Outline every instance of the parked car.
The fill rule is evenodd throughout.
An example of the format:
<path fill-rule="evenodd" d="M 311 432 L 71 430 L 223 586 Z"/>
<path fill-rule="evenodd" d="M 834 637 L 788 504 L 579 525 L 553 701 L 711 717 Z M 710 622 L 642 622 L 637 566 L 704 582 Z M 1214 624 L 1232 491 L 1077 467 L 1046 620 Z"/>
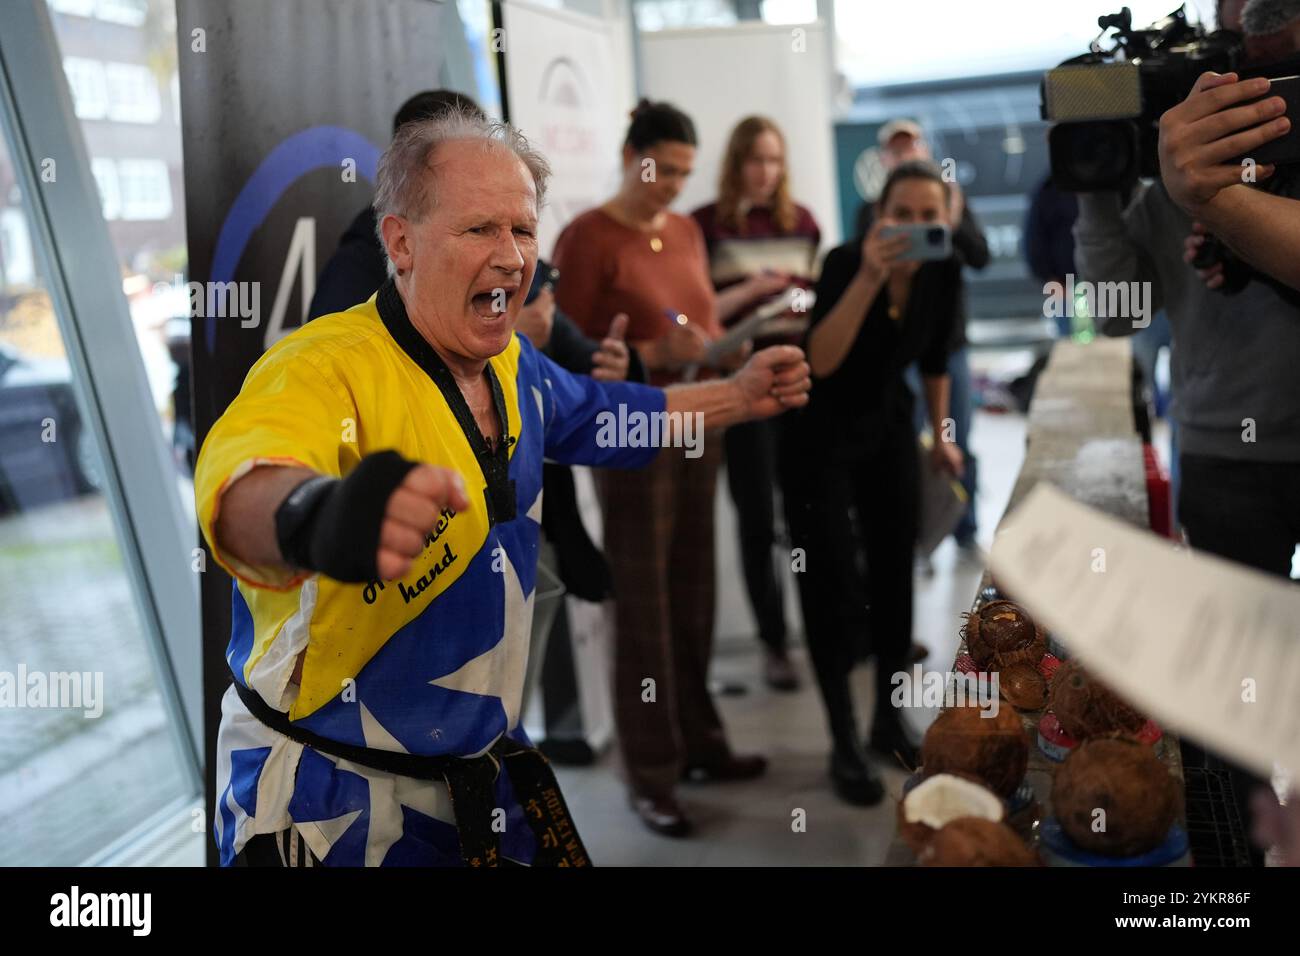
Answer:
<path fill-rule="evenodd" d="M 104 477 L 93 435 L 84 427 L 75 397 L 70 366 L 66 360 L 32 357 L 0 342 L 0 514 L 30 509 L 103 489 Z"/>

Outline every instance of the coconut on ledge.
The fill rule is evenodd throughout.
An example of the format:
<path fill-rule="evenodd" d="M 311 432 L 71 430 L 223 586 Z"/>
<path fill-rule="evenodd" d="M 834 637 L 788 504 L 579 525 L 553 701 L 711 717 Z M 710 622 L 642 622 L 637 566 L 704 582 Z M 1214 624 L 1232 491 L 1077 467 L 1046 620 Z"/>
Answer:
<path fill-rule="evenodd" d="M 1046 653 L 1047 647 L 1046 633 L 1019 604 L 1006 600 L 993 600 L 982 605 L 974 612 L 965 614 L 966 620 L 961 632 L 966 641 L 967 648 L 976 665 L 982 669 L 1001 669 L 1017 664 L 1037 665 Z"/>
<path fill-rule="evenodd" d="M 962 817 L 951 822 L 940 829 L 918 855 L 918 860 L 923 867 L 1033 867 L 1042 865 L 1039 858 L 1006 824 L 976 817 Z"/>
<path fill-rule="evenodd" d="M 1093 677 L 1074 659 L 1063 663 L 1053 676 L 1048 704 L 1065 733 L 1079 740 L 1116 733 L 1137 734 L 1146 722 L 1146 718 L 1119 698 L 1114 692 Z"/>
<path fill-rule="evenodd" d="M 938 831 L 956 819 L 968 817 L 978 817 L 994 822 L 1003 822 L 1006 812 L 1005 803 L 983 784 L 965 775 L 938 773 L 927 777 L 908 792 L 899 802 L 897 814 L 899 836 L 913 852 L 919 854 Z"/>
<path fill-rule="evenodd" d="M 1028 763 L 1030 742 L 1019 717 L 1012 708 L 999 707 L 996 712 L 973 706 L 954 706 L 943 711 L 926 732 L 921 749 L 922 766 L 926 773 L 963 773 L 980 780 L 1002 798 L 1010 797 L 1023 781 Z"/>
<path fill-rule="evenodd" d="M 1068 756 L 1053 778 L 1051 800 L 1063 832 L 1081 849 L 1113 857 L 1129 857 L 1149 852 L 1164 842 L 1176 817 L 1179 797 L 1177 783 L 1149 746 L 1133 738 L 1120 736 L 1086 740 Z"/>

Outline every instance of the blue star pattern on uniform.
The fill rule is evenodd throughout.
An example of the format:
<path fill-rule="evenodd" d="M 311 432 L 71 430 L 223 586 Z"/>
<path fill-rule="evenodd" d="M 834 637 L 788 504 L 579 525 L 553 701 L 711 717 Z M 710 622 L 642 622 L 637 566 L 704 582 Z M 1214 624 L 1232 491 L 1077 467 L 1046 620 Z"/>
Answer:
<path fill-rule="evenodd" d="M 388 637 L 345 689 L 296 724 L 332 740 L 384 750 L 417 754 L 473 756 L 488 750 L 502 734 L 531 747 L 519 722 L 533 613 L 542 511 L 542 464 L 545 457 L 568 463 L 635 467 L 648 461 L 656 449 L 600 448 L 595 441 L 597 413 L 621 404 L 648 412 L 663 411 L 662 391 L 625 383 L 601 383 L 563 371 L 521 339 L 515 390 L 520 431 L 508 465 L 518 501 L 515 519 L 489 527 L 485 540 L 457 577 L 415 617 Z M 229 865 L 250 836 L 294 827 L 317 858 L 331 866 L 460 865 L 459 845 L 448 790 L 442 781 L 420 781 L 374 770 L 317 751 L 282 736 L 250 716 L 232 687 L 225 696 L 218 748 L 218 802 L 215 824 L 222 865 Z M 537 846 L 505 773 L 496 778 L 497 806 L 506 812 L 500 854 L 513 861 L 531 862 Z M 232 634 L 228 656 L 234 666 L 247 660 L 254 641 L 253 617 L 237 583 L 232 594 Z"/>

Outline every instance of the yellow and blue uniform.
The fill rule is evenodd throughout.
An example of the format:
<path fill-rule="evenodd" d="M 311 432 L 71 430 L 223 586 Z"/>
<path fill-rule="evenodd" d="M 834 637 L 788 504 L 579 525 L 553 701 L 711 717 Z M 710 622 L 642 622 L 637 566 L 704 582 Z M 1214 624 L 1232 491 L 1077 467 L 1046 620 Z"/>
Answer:
<path fill-rule="evenodd" d="M 210 431 L 197 462 L 195 485 L 200 524 L 217 561 L 235 577 L 228 661 L 234 677 L 298 726 L 334 741 L 380 750 L 434 756 L 483 754 L 503 735 L 527 745 L 519 718 L 532 615 L 541 516 L 543 460 L 604 467 L 641 467 L 657 453 L 655 448 L 605 447 L 597 440 L 599 413 L 619 408 L 652 414 L 664 411 L 663 391 L 630 383 L 604 383 L 564 371 L 519 336 L 489 362 L 502 389 L 510 437 L 508 477 L 514 482 L 517 507 L 511 519 L 491 524 L 483 493 L 488 483 L 467 438 L 437 385 L 395 339 L 372 297 L 367 303 L 313 321 L 276 344 L 251 368 L 240 393 Z M 229 865 L 251 836 L 293 828 L 326 865 L 428 865 L 461 860 L 447 785 L 390 774 L 317 751 L 269 728 L 250 714 L 232 686 L 223 699 L 218 751 L 215 832 L 223 865 Z M 459 513 L 446 508 L 409 573 L 398 581 L 353 583 L 246 564 L 216 546 L 214 530 L 225 488 L 259 464 L 292 464 L 343 478 L 368 454 L 391 449 L 408 459 L 451 468 L 464 477 L 472 507 Z M 503 772 L 496 781 L 497 806 L 507 809 L 501 856 L 526 863 L 536 851 L 535 840 Z M 304 649 L 300 685 L 289 680 Z"/>

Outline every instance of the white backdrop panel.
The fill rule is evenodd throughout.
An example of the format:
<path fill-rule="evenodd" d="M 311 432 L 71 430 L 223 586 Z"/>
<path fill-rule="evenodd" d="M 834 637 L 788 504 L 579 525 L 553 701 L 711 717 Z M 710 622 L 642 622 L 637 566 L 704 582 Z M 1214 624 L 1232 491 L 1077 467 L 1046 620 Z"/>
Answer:
<path fill-rule="evenodd" d="M 763 114 L 774 120 L 786 136 L 794 197 L 812 211 L 823 231 L 822 252 L 839 242 L 840 235 L 829 78 L 830 46 L 823 22 L 796 26 L 749 24 L 718 28 L 641 33 L 642 67 L 645 95 L 655 100 L 667 100 L 687 112 L 695 122 L 700 141 L 696 169 L 674 208 L 685 213 L 716 198 L 719 167 L 732 126 L 748 114 Z"/>

